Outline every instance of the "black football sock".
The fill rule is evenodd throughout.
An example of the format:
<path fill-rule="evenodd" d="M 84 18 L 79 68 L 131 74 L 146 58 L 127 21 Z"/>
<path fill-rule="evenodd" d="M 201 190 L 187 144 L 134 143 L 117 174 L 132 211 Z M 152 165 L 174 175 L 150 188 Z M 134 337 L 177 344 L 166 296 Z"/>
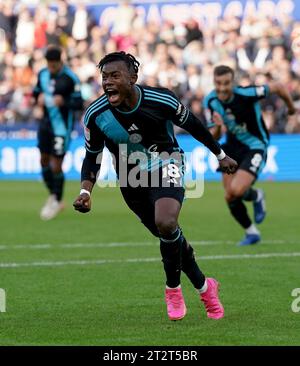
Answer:
<path fill-rule="evenodd" d="M 256 201 L 258 196 L 258 194 L 257 190 L 253 188 L 249 188 L 244 194 L 242 197 L 243 200 L 248 201 Z"/>
<path fill-rule="evenodd" d="M 47 167 L 42 167 L 42 174 L 43 180 L 48 189 L 50 193 L 52 193 L 53 185 L 53 173 L 50 167 L 51 166 L 45 166 Z"/>
<path fill-rule="evenodd" d="M 61 201 L 63 193 L 64 181 L 64 175 L 61 171 L 61 173 L 55 174 L 53 176 L 53 186 L 52 193 L 55 194 L 58 201 Z"/>
<path fill-rule="evenodd" d="M 187 276 L 193 285 L 196 289 L 201 289 L 203 286 L 205 282 L 205 277 L 201 270 L 200 269 L 195 259 L 194 252 L 193 248 L 192 247 L 186 240 L 183 235 L 182 252 L 182 270 Z"/>
<path fill-rule="evenodd" d="M 164 268 L 166 275 L 166 285 L 171 288 L 175 288 L 180 284 L 181 266 L 181 253 L 182 243 L 181 230 L 177 227 L 176 231 L 168 236 L 160 236 L 160 249 L 164 266 Z"/>
<path fill-rule="evenodd" d="M 232 215 L 241 226 L 246 229 L 250 227 L 252 223 L 251 220 L 248 215 L 246 206 L 244 204 L 240 198 L 238 198 L 228 204 L 230 211 Z"/>

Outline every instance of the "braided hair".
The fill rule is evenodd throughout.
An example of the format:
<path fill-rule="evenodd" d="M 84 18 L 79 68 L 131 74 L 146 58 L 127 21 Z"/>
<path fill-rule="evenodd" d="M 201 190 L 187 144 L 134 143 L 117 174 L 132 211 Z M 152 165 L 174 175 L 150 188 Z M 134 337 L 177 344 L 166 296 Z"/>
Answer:
<path fill-rule="evenodd" d="M 140 65 L 139 61 L 137 61 L 135 57 L 129 53 L 125 53 L 124 51 L 119 51 L 121 52 L 116 52 L 110 53 L 105 56 L 102 58 L 97 66 L 100 70 L 101 72 L 102 70 L 104 65 L 111 62 L 118 61 L 124 61 L 126 64 L 129 71 L 133 71 L 137 74 L 138 73 L 139 65 Z"/>

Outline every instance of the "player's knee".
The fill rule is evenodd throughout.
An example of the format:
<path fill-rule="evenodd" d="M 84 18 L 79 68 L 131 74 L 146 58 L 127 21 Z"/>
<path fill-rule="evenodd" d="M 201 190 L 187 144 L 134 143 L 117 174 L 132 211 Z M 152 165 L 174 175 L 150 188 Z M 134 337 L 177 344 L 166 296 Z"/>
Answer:
<path fill-rule="evenodd" d="M 54 159 L 51 161 L 52 169 L 54 174 L 58 174 L 62 173 L 62 160 L 60 159 Z"/>
<path fill-rule="evenodd" d="M 63 172 L 61 167 L 53 166 L 52 170 L 54 174 L 59 174 Z"/>
<path fill-rule="evenodd" d="M 225 196 L 227 195 L 227 202 L 230 202 L 235 199 L 238 198 L 242 197 L 245 191 L 245 187 L 239 184 L 232 184 L 229 189 Z"/>
<path fill-rule="evenodd" d="M 41 155 L 40 162 L 41 165 L 44 169 L 44 167 L 48 167 L 50 163 L 50 160 L 48 156 L 45 156 Z"/>
<path fill-rule="evenodd" d="M 232 189 L 227 189 L 225 192 L 224 197 L 226 202 L 229 203 L 235 200 L 238 197 L 235 195 L 235 191 L 231 190 Z"/>
<path fill-rule="evenodd" d="M 156 218 L 155 223 L 158 230 L 161 235 L 169 235 L 173 233 L 176 230 L 177 226 L 177 220 L 171 217 L 169 218 Z"/>

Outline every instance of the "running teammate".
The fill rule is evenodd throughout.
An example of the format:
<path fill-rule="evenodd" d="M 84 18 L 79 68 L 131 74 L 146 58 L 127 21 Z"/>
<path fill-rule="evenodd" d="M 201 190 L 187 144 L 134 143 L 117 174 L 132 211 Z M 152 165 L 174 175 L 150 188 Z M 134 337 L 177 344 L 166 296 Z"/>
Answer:
<path fill-rule="evenodd" d="M 55 46 L 49 46 L 46 52 L 45 57 L 47 61 L 47 67 L 42 69 L 39 73 L 37 84 L 33 92 L 37 104 L 43 108 L 43 117 L 39 124 L 38 135 L 38 145 L 41 156 L 40 160 L 43 180 L 49 192 L 49 196 L 45 204 L 41 210 L 40 215 L 43 220 L 49 220 L 55 217 L 63 208 L 63 202 L 62 202 L 64 182 L 64 175 L 62 169 L 62 165 L 65 154 L 67 152 L 74 123 L 74 112 L 78 110 L 82 109 L 82 102 L 79 79 L 67 66 L 63 64 L 61 56 L 61 49 Z"/>
<path fill-rule="evenodd" d="M 234 72 L 229 66 L 219 65 L 214 70 L 214 80 L 215 90 L 205 97 L 204 102 L 205 113 L 210 130 L 215 138 L 219 139 L 224 131 L 226 131 L 226 142 L 222 145 L 222 149 L 239 163 L 238 170 L 232 175 L 223 174 L 223 183 L 225 191 L 225 199 L 232 215 L 245 231 L 245 236 L 238 245 L 250 245 L 259 242 L 261 238 L 259 231 L 248 215 L 246 206 L 243 201 L 252 201 L 254 209 L 254 223 L 259 224 L 264 220 L 266 213 L 264 192 L 260 189 L 252 188 L 264 166 L 267 158 L 267 150 L 269 142 L 269 135 L 262 116 L 259 101 L 271 93 L 275 93 L 284 100 L 288 108 L 288 114 L 295 114 L 295 109 L 290 94 L 282 84 L 273 81 L 261 86 L 255 85 L 244 87 L 234 85 Z"/>

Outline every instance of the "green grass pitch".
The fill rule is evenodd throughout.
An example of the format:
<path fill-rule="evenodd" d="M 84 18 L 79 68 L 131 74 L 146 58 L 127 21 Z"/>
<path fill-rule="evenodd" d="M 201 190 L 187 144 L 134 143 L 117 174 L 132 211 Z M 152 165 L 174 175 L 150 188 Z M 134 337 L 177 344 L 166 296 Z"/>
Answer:
<path fill-rule="evenodd" d="M 165 345 L 300 345 L 300 312 L 292 312 L 293 289 L 300 288 L 300 238 L 299 219 L 300 185 L 296 183 L 258 183 L 266 192 L 268 213 L 265 221 L 260 227 L 264 241 L 258 245 L 240 248 L 235 245 L 244 234 L 230 216 L 224 203 L 221 183 L 206 183 L 204 197 L 185 201 L 182 211 L 180 223 L 188 240 L 193 241 L 199 264 L 206 275 L 216 277 L 221 284 L 220 296 L 225 308 L 225 318 L 217 321 L 206 318 L 204 308 L 191 284 L 182 275 L 182 284 L 188 311 L 183 321 L 172 322 L 167 319 L 164 297 L 164 276 L 157 240 L 151 236 L 124 204 L 118 189 L 101 189 L 96 187 L 93 196 L 93 212 L 83 215 L 72 210 L 72 202 L 79 190 L 79 182 L 67 182 L 65 198 L 68 207 L 59 217 L 49 222 L 42 222 L 39 218 L 39 211 L 46 197 L 46 191 L 41 182 L 0 182 L 1 197 L 0 224 L 0 287 L 6 291 L 6 312 L 0 312 L 0 345 L 7 345 Z M 252 216 L 252 207 L 248 206 Z"/>

